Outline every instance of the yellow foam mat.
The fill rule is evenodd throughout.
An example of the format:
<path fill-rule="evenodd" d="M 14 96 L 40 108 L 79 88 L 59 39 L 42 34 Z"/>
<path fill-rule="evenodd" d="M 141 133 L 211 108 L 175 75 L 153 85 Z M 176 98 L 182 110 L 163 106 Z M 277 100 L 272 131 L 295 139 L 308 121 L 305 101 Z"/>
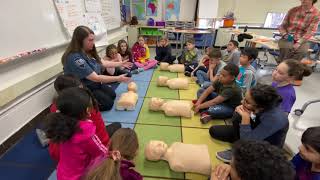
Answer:
<path fill-rule="evenodd" d="M 225 150 L 231 147 L 230 143 L 228 143 L 216 140 L 210 137 L 208 130 L 208 129 L 187 128 L 182 128 L 182 138 L 184 143 L 195 144 L 204 144 L 208 145 L 208 148 L 212 165 L 212 167 L 222 162 L 216 158 L 216 154 L 217 152 Z M 186 173 L 185 175 L 186 179 L 199 180 L 206 180 L 209 178 L 208 177 L 201 175 L 190 173 Z"/>
<path fill-rule="evenodd" d="M 208 129 L 209 128 L 213 125 L 225 125 L 225 121 L 223 120 L 212 120 L 208 123 L 207 124 L 203 124 L 200 122 L 200 118 L 199 114 L 194 115 L 192 118 L 186 118 L 182 117 L 181 119 L 181 123 L 182 127 L 187 127 L 200 128 L 204 128 Z"/>
<path fill-rule="evenodd" d="M 179 90 L 179 95 L 180 99 L 192 100 L 197 99 L 197 95 L 196 95 L 199 88 L 200 87 L 196 84 L 189 84 L 189 89 L 185 90 Z"/>
<path fill-rule="evenodd" d="M 188 82 L 194 84 L 196 83 L 194 78 L 188 77 L 183 74 L 185 73 L 177 73 L 179 78 L 186 78 L 190 81 Z"/>

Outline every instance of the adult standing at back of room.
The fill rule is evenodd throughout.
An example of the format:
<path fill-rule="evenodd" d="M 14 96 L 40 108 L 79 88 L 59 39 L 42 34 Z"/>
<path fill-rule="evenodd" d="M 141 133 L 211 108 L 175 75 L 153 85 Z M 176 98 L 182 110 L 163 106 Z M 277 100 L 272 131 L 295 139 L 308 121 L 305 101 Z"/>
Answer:
<path fill-rule="evenodd" d="M 69 45 L 64 53 L 62 57 L 62 62 L 64 69 L 64 74 L 72 74 L 79 78 L 83 84 L 89 89 L 90 89 L 97 100 L 101 111 L 106 111 L 111 109 L 113 105 L 116 95 L 114 90 L 106 83 L 117 82 L 127 82 L 131 79 L 124 74 L 117 76 L 110 76 L 102 75 L 102 69 L 113 67 L 120 67 L 118 66 L 129 67 L 133 64 L 126 61 L 120 62 L 101 61 L 101 59 L 98 55 L 94 42 L 95 35 L 93 31 L 89 28 L 85 26 L 78 26 L 73 33 L 72 39 Z"/>
<path fill-rule="evenodd" d="M 289 10 L 280 27 L 279 26 L 279 30 L 283 38 L 279 42 L 280 54 L 279 59 L 279 63 L 286 59 L 292 59 L 301 60 L 307 53 L 309 46 L 308 40 L 316 33 L 319 21 L 320 12 L 314 5 L 318 0 L 301 0 L 301 5 L 293 8 Z"/>

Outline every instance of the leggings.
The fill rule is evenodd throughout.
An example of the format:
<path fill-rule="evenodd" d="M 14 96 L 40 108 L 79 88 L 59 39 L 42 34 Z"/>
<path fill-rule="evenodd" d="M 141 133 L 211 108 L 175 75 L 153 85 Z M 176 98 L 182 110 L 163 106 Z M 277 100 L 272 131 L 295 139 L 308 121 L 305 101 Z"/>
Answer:
<path fill-rule="evenodd" d="M 149 59 L 145 62 L 148 63 L 144 65 L 144 64 L 137 62 L 135 62 L 135 65 L 140 68 L 144 68 L 142 69 L 146 70 L 150 69 L 156 66 L 158 61 L 153 59 Z"/>

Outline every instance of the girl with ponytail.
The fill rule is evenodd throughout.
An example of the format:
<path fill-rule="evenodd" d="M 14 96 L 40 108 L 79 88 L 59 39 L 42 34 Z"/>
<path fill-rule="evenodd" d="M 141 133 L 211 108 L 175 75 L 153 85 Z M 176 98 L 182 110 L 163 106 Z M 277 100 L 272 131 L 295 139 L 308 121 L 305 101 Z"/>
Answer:
<path fill-rule="evenodd" d="M 135 131 L 129 128 L 121 128 L 115 132 L 111 138 L 109 150 L 110 150 L 106 158 L 103 157 L 96 160 L 97 163 L 91 167 L 89 172 L 86 176 L 85 180 L 141 180 L 144 178 L 132 168 L 136 167 L 132 161 L 137 154 L 139 146 L 138 141 L 137 135 L 136 135 Z"/>
<path fill-rule="evenodd" d="M 96 104 L 89 91 L 82 88 L 75 87 L 73 88 L 68 88 L 61 91 L 56 100 L 57 112 L 48 115 L 46 121 L 47 121 L 45 129 L 46 136 L 54 143 L 58 143 L 60 146 L 60 157 L 57 168 L 57 180 L 80 180 L 85 171 L 95 158 L 107 154 L 108 152 L 107 148 L 102 144 L 100 140 L 96 135 L 96 128 L 93 122 L 88 119 L 91 110 Z"/>
<path fill-rule="evenodd" d="M 296 96 L 295 91 L 292 84 L 293 84 L 295 80 L 300 78 L 304 76 L 309 76 L 312 72 L 311 68 L 294 59 L 288 59 L 279 64 L 274 71 L 273 70 L 272 77 L 273 81 L 272 86 L 275 87 L 278 93 L 282 98 L 281 108 L 285 113 L 289 114 L 296 100 Z"/>

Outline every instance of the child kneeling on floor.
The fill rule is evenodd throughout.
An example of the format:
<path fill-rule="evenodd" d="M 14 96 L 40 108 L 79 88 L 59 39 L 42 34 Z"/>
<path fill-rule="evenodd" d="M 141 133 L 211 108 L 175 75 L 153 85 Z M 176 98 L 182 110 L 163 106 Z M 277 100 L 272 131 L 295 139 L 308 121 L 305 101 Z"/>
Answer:
<path fill-rule="evenodd" d="M 133 169 L 135 166 L 132 161 L 136 157 L 137 153 L 139 147 L 138 140 L 136 133 L 132 129 L 128 128 L 123 128 L 115 132 L 111 139 L 111 143 L 109 149 L 110 151 L 108 155 L 96 159 L 85 178 L 87 180 L 122 180 L 120 179 L 127 180 L 141 180 L 144 178 L 140 174 Z"/>
<path fill-rule="evenodd" d="M 45 129 L 46 136 L 54 143 L 58 143 L 60 148 L 59 152 L 60 158 L 57 167 L 57 179 L 62 180 L 80 180 L 84 175 L 86 170 L 94 159 L 100 156 L 107 154 L 108 150 L 105 145 L 102 144 L 100 139 L 96 134 L 96 126 L 89 118 L 90 109 L 97 106 L 97 104 L 90 92 L 85 89 L 77 87 L 78 88 L 69 88 L 62 90 L 56 100 L 56 105 L 59 112 L 51 113 L 46 117 L 47 123 Z"/>
<path fill-rule="evenodd" d="M 208 123 L 212 119 L 221 119 L 228 118 L 232 117 L 234 110 L 241 102 L 242 98 L 241 93 L 241 89 L 236 85 L 235 79 L 239 73 L 239 69 L 236 65 L 232 64 L 228 64 L 223 68 L 217 81 L 213 82 L 212 86 L 210 86 L 206 89 L 201 89 L 197 92 L 198 100 L 192 102 L 195 103 L 194 107 L 195 113 L 201 112 L 200 116 L 200 121 L 204 124 Z"/>
<path fill-rule="evenodd" d="M 154 59 L 150 59 L 150 51 L 148 45 L 146 44 L 143 36 L 139 36 L 138 38 L 138 42 L 137 42 L 133 45 L 132 50 L 134 60 L 134 64 L 139 68 L 144 68 L 142 69 L 147 70 L 156 67 L 158 61 Z"/>

